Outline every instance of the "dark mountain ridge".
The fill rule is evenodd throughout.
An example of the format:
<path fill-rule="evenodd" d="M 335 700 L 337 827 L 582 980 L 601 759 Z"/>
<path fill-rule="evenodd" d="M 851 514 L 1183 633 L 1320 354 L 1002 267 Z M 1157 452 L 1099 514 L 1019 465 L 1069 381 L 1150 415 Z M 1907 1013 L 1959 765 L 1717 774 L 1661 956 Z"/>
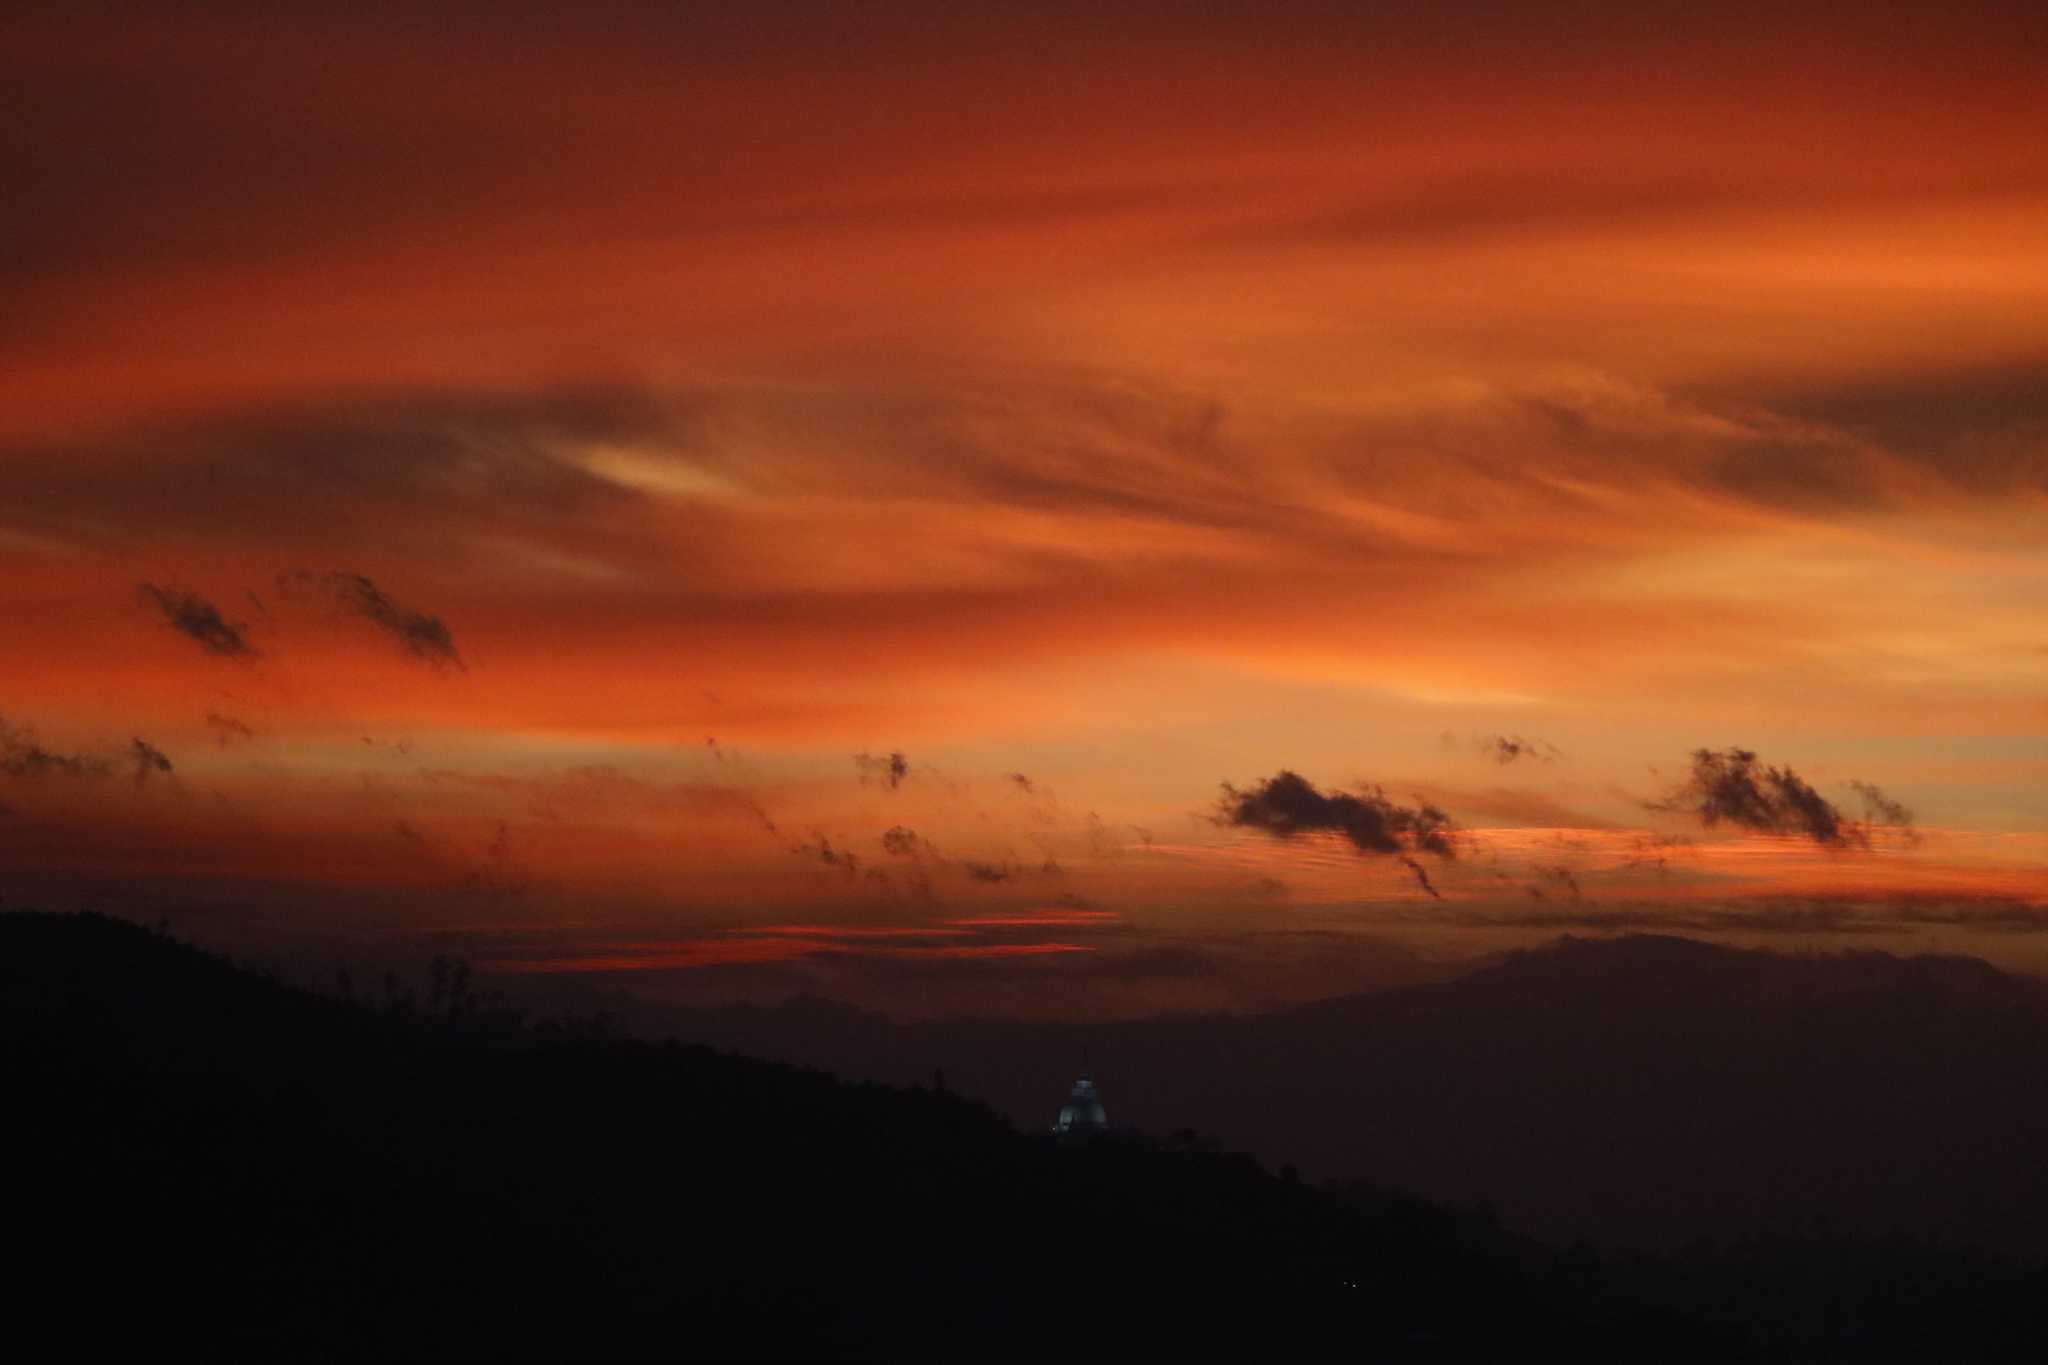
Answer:
<path fill-rule="evenodd" d="M 0 1013 L 12 1243 L 30 1253 L 8 1282 L 14 1334 L 88 1356 L 170 1348 L 221 1360 L 602 1359 L 654 1351 L 887 1360 L 1134 1351 L 1202 1359 L 1226 1352 L 1288 1358 L 1331 1349 L 1380 1360 L 1490 1360 L 1532 1353 L 1590 1360 L 2036 1360 L 2048 1333 L 2043 1264 L 1905 1238 L 1768 1237 L 1659 1257 L 1555 1250 L 1504 1231 L 1491 1216 L 1358 1184 L 1310 1185 L 1188 1134 L 1158 1141 L 1131 1134 L 1062 1146 L 951 1092 L 861 1084 L 699 1047 L 622 1038 L 601 1021 L 529 1022 L 478 1002 L 458 969 L 443 962 L 424 1004 L 395 991 L 382 1008 L 300 992 L 134 925 L 94 916 L 0 914 Z M 1375 1008 L 1420 1009 L 1409 994 Z"/>
<path fill-rule="evenodd" d="M 1478 1216 L 1368 1190 L 1318 1191 L 1267 1174 L 1248 1158 L 1121 1138 L 1062 1149 L 953 1094 L 841 1083 L 824 1074 L 681 1045 L 624 1039 L 596 1021 L 535 1024 L 482 1007 L 445 963 L 426 1006 L 396 994 L 385 1009 L 299 992 L 136 926 L 100 917 L 0 914 L 0 1007 L 14 1242 L 37 1253 L 10 1285 L 17 1335 L 46 1334 L 85 1355 L 165 1342 L 224 1359 L 606 1358 L 649 1348 L 766 1349 L 818 1358 L 889 1359 L 1041 1353 L 1075 1342 L 1171 1349 L 1268 1339 L 1275 1320 L 1399 1353 L 1418 1331 L 1478 1350 L 1512 1329 L 1570 1342 L 1636 1330 L 1546 1306 L 1541 1253 Z M 1460 1298 L 1476 1292 L 1500 1309 L 1490 1324 L 1463 1318 Z"/>
<path fill-rule="evenodd" d="M 1565 939 L 1456 979 L 1246 1016 L 1184 1016 L 1084 1026 L 953 1019 L 905 1025 L 822 1003 L 651 1016 L 648 1023 L 752 1052 L 815 1062 L 849 1075 L 907 1080 L 942 1066 L 955 1085 L 1025 1122 L 1043 1122 L 1085 1050 L 1114 1117 L 1160 1132 L 1194 1128 L 1319 1177 L 1380 1180 L 1445 1200 L 1494 1202 L 1509 1225 L 1549 1237 L 1672 1247 L 1694 1238 L 1839 1226 L 1870 1236 L 1902 1231 L 2034 1253 L 2048 1248 L 2048 1186 L 2037 1154 L 2048 1144 L 2048 1098 L 2037 1080 L 2048 1052 L 2048 987 L 1973 959 L 1864 952 L 1787 955 L 1650 935 L 1608 940 Z"/>

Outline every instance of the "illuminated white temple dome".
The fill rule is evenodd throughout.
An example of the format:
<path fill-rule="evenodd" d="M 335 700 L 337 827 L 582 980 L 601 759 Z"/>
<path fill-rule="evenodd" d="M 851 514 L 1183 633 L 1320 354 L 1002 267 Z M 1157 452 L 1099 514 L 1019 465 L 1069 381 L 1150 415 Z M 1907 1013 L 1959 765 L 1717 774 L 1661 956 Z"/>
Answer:
<path fill-rule="evenodd" d="M 1075 1083 L 1068 1102 L 1061 1109 L 1052 1130 L 1057 1134 L 1082 1133 L 1105 1130 L 1109 1126 L 1106 1114 L 1091 1078 L 1084 1076 Z"/>

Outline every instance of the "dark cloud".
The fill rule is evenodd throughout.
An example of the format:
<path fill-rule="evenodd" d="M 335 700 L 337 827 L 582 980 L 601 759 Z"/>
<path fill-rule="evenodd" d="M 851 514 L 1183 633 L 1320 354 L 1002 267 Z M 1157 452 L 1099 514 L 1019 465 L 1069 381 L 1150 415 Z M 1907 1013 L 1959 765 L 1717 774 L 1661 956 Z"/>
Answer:
<path fill-rule="evenodd" d="M 885 851 L 893 856 L 904 858 L 917 858 L 933 854 L 934 850 L 930 842 L 906 826 L 896 825 L 885 831 L 880 837 L 880 842 Z"/>
<path fill-rule="evenodd" d="M 898 789 L 909 775 L 910 769 L 906 756 L 900 751 L 893 751 L 884 756 L 875 756 L 864 751 L 852 757 L 863 786 L 873 780 L 891 791 Z"/>
<path fill-rule="evenodd" d="M 112 767 L 105 759 L 83 754 L 65 754 L 45 748 L 37 739 L 33 730 L 27 726 L 16 727 L 0 716 L 0 774 L 17 777 L 36 778 L 48 776 L 91 778 L 103 778 L 111 775 Z"/>
<path fill-rule="evenodd" d="M 159 773 L 168 775 L 174 771 L 174 764 L 162 751 L 143 739 L 137 737 L 132 739 L 130 753 L 135 765 L 135 780 L 138 785 L 145 783 L 151 776 Z"/>
<path fill-rule="evenodd" d="M 366 576 L 349 572 L 333 571 L 322 573 L 301 570 L 279 580 L 280 591 L 288 591 L 294 584 L 310 588 L 369 621 L 393 639 L 406 654 L 437 667 L 465 668 L 448 626 L 440 617 L 398 603 Z"/>
<path fill-rule="evenodd" d="M 1433 898 L 1442 899 L 1441 893 L 1436 889 L 1423 866 L 1411 856 L 1401 855 L 1400 860 L 1415 876 L 1422 889 Z"/>
<path fill-rule="evenodd" d="M 245 623 L 228 621 L 215 605 L 194 593 L 145 582 L 137 586 L 140 596 L 159 610 L 170 627 L 193 641 L 209 653 L 225 657 L 251 657 L 259 652 L 247 640 Z"/>
<path fill-rule="evenodd" d="M 1570 867 L 1563 864 L 1549 865 L 1538 864 L 1531 867 L 1531 871 L 1540 881 L 1526 888 L 1533 899 L 1545 900 L 1550 889 L 1566 893 L 1574 900 L 1583 899 L 1582 890 L 1575 874 Z"/>
<path fill-rule="evenodd" d="M 1928 371 L 1896 370 L 1837 386 L 1796 384 L 1768 396 L 1774 410 L 1854 431 L 1902 459 L 1967 492 L 1980 494 L 2035 493 L 2048 488 L 2048 394 L 2038 362 L 1949 367 Z"/>
<path fill-rule="evenodd" d="M 332 403 L 306 403 L 0 448 L 0 502 L 38 507 L 50 524 L 79 526 L 78 535 L 122 543 L 159 535 L 246 536 L 297 555 L 340 553 L 371 538 L 393 552 L 449 553 L 451 526 L 490 530 L 513 520 L 545 539 L 600 548 L 605 540 L 575 531 L 579 519 L 603 517 L 614 544 L 621 533 L 616 514 L 639 501 L 633 490 L 581 467 L 570 452 L 587 443 L 632 443 L 688 430 L 690 418 L 669 402 L 622 390 L 560 390 L 529 397 L 405 390 Z M 107 497 L 108 460 L 122 469 L 122 497 Z"/>
<path fill-rule="evenodd" d="M 904 891 L 911 899 L 929 901 L 935 898 L 928 867 L 949 867 L 948 860 L 943 857 L 932 843 L 906 826 L 896 825 L 885 831 L 878 838 L 884 851 L 892 857 L 907 860 L 910 865 L 900 868 L 895 875 Z M 880 874 L 883 880 L 888 881 L 888 874 Z"/>
<path fill-rule="evenodd" d="M 1428 852 L 1447 859 L 1455 856 L 1455 828 L 1448 814 L 1425 802 L 1409 808 L 1390 801 L 1379 788 L 1363 789 L 1359 794 L 1319 792 L 1310 782 L 1288 769 L 1245 790 L 1224 782 L 1216 820 L 1227 826 L 1255 829 L 1283 838 L 1314 832 L 1342 833 L 1360 852 L 1393 855 Z M 1421 876 L 1426 890 L 1436 894 L 1412 859 L 1407 862 Z"/>
<path fill-rule="evenodd" d="M 1662 801 L 1648 803 L 1651 809 L 1692 815 L 1709 829 L 1723 823 L 1761 832 L 1804 835 L 1823 847 L 1870 847 L 1868 826 L 1847 820 L 1838 809 L 1788 767 L 1759 767 L 1756 753 L 1734 747 L 1724 751 L 1694 750 L 1689 781 Z M 1853 784 L 1880 817 L 1878 823 L 1904 826 L 1911 814 L 1870 784 Z"/>
<path fill-rule="evenodd" d="M 1672 853 L 1693 847 L 1692 835 L 1637 835 L 1627 843 L 1630 860 L 1650 860 L 1653 856 L 1659 863 Z"/>
<path fill-rule="evenodd" d="M 1051 788 L 1021 771 L 1013 771 L 1003 774 L 1003 780 L 1021 799 L 1031 818 L 1040 825 L 1050 828 L 1064 823 L 1058 799 Z"/>
<path fill-rule="evenodd" d="M 1515 734 L 1490 733 L 1477 736 L 1475 741 L 1481 753 L 1495 763 L 1506 765 L 1525 760 L 1546 763 L 1555 762 L 1563 756 L 1562 751 L 1548 742 Z"/>
<path fill-rule="evenodd" d="M 1910 825 L 1913 819 L 1911 811 L 1902 804 L 1888 797 L 1878 785 L 1858 780 L 1850 780 L 1847 785 L 1862 797 L 1867 815 L 1884 823 L 1896 825 Z"/>
<path fill-rule="evenodd" d="M 1643 834 L 1631 839 L 1629 846 L 1631 856 L 1621 865 L 1625 868 L 1645 867 L 1663 871 L 1671 854 L 1689 851 L 1693 846 L 1693 840 L 1687 835 L 1656 835 Z"/>
<path fill-rule="evenodd" d="M 1705 483 L 1759 504 L 1816 512 L 1873 507 L 1883 499 L 1880 456 L 1845 442 L 1811 439 L 1754 437 L 1748 442 L 1715 451 L 1700 472 Z"/>
<path fill-rule="evenodd" d="M 254 739 L 256 732 L 252 727 L 237 717 L 216 711 L 208 711 L 204 719 L 206 726 L 214 733 L 216 743 L 223 748 L 236 741 Z"/>
<path fill-rule="evenodd" d="M 819 833 L 815 843 L 804 843 L 795 846 L 791 851 L 800 856 L 812 859 L 828 867 L 834 868 L 849 877 L 858 876 L 861 870 L 861 859 L 850 850 L 836 848 L 827 836 Z"/>
<path fill-rule="evenodd" d="M 732 793 L 732 799 L 740 808 L 745 810 L 757 820 L 764 831 L 771 835 L 779 835 L 779 829 L 764 807 L 757 800 L 743 794 Z"/>
<path fill-rule="evenodd" d="M 1847 785 L 1858 794 L 1862 801 L 1865 823 L 1900 828 L 1917 839 L 1912 829 L 1914 818 L 1912 811 L 1901 803 L 1891 798 L 1875 784 L 1859 780 L 1850 780 Z"/>
<path fill-rule="evenodd" d="M 960 865 L 970 878 L 978 882 L 994 884 L 1010 881 L 1016 876 L 1016 870 L 1011 867 L 968 860 L 964 860 Z"/>

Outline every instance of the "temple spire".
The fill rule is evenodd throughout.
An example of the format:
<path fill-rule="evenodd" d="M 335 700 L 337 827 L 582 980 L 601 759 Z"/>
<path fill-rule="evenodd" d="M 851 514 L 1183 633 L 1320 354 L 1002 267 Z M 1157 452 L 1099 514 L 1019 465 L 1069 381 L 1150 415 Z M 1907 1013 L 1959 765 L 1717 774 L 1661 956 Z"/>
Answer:
<path fill-rule="evenodd" d="M 1106 1113 L 1090 1076 L 1084 1072 L 1074 1085 L 1068 1101 L 1060 1110 L 1052 1131 L 1061 1136 L 1083 1135 L 1106 1130 L 1109 1125 Z"/>

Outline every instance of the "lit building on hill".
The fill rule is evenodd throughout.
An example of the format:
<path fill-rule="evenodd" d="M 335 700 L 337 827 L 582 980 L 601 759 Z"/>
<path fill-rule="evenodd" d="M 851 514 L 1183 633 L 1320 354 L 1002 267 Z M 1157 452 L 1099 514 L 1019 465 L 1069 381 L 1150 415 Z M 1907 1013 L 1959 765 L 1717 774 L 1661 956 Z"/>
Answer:
<path fill-rule="evenodd" d="M 1064 1136 L 1078 1136 L 1104 1131 L 1109 1127 L 1106 1113 L 1091 1079 L 1084 1074 L 1075 1084 L 1067 1102 L 1060 1110 L 1053 1127 L 1054 1134 Z"/>

